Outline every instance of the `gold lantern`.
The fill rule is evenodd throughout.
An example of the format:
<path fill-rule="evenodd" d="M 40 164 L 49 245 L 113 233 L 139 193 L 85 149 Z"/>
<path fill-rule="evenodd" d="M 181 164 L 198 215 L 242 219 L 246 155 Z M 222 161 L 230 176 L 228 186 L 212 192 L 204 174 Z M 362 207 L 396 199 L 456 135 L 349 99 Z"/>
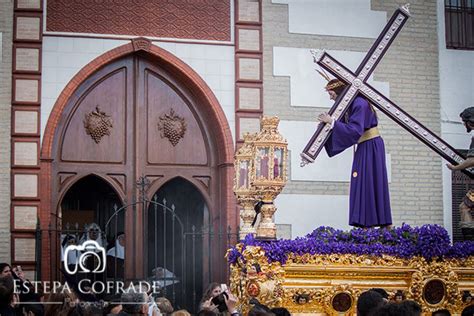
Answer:
<path fill-rule="evenodd" d="M 260 198 L 263 203 L 261 207 L 261 219 L 256 232 L 259 239 L 276 239 L 276 226 L 272 219 L 276 209 L 273 202 L 285 185 L 287 180 L 287 142 L 278 131 L 279 117 L 263 117 L 261 120 L 261 131 L 253 138 L 253 167 L 251 170 L 251 184 L 254 188 L 255 192 L 255 199 Z"/>
<path fill-rule="evenodd" d="M 247 234 L 255 234 L 256 230 L 251 224 L 255 215 L 254 206 L 256 202 L 255 191 L 251 184 L 251 173 L 253 165 L 253 144 L 252 142 L 256 135 L 247 133 L 243 135 L 244 143 L 236 153 L 234 162 L 235 174 L 233 190 L 236 196 L 238 202 L 242 207 L 240 214 L 242 220 L 239 233 L 240 240 L 244 239 Z"/>

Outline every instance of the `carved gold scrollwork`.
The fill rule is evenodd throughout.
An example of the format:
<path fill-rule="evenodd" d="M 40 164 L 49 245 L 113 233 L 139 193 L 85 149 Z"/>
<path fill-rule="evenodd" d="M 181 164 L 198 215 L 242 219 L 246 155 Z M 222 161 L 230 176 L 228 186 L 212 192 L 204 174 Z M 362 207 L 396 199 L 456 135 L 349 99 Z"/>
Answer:
<path fill-rule="evenodd" d="M 248 246 L 243 252 L 244 260 L 239 259 L 239 264 L 231 266 L 231 273 L 230 277 L 231 283 L 231 292 L 243 295 L 240 301 L 242 309 L 245 315 L 249 310 L 248 302 L 251 297 L 258 299 L 260 303 L 271 306 L 280 306 L 284 292 L 282 287 L 284 272 L 280 263 L 275 262 L 269 263 L 265 256 L 264 251 L 259 247 Z"/>
<path fill-rule="evenodd" d="M 423 288 L 423 298 L 426 303 L 430 305 L 434 305 L 435 306 L 439 304 L 445 299 L 446 295 L 446 286 L 442 279 L 433 279 L 431 280 L 427 280 Z"/>
<path fill-rule="evenodd" d="M 456 310 L 460 308 L 461 304 L 461 299 L 458 288 L 458 275 L 451 268 L 458 266 L 459 261 L 455 260 L 436 262 L 427 262 L 421 258 L 410 260 L 410 265 L 419 270 L 413 274 L 408 298 L 413 299 L 422 305 L 424 310 L 429 311 L 433 311 L 444 308 L 451 310 Z"/>
<path fill-rule="evenodd" d="M 462 300 L 458 287 L 458 283 L 459 279 L 457 273 L 453 272 L 455 271 L 450 271 L 448 277 L 446 284 L 447 306 L 449 306 L 451 309 L 455 309 L 456 307 L 457 302 L 461 302 Z"/>
<path fill-rule="evenodd" d="M 318 290 L 302 288 L 291 288 L 286 290 L 282 302 L 282 306 L 287 307 L 294 312 L 300 312 L 314 310 L 315 306 L 322 303 L 322 291 Z"/>
<path fill-rule="evenodd" d="M 388 256 L 377 257 L 366 255 L 359 256 L 346 254 L 316 255 L 304 254 L 300 255 L 290 254 L 284 266 L 277 262 L 269 263 L 264 251 L 259 247 L 249 246 L 242 252 L 243 244 L 235 246 L 243 255 L 231 266 L 231 290 L 238 295 L 245 314 L 248 310 L 249 297 L 256 297 L 261 303 L 271 307 L 284 306 L 293 313 L 322 313 L 326 315 L 354 315 L 357 300 L 361 293 L 371 287 L 385 288 L 391 300 L 408 299 L 418 302 L 426 314 L 439 309 L 447 309 L 453 313 L 460 313 L 472 300 L 469 291 L 474 283 L 474 265 L 471 257 L 462 260 L 450 259 L 428 261 L 421 257 L 404 259 Z"/>
<path fill-rule="evenodd" d="M 411 281 L 411 285 L 408 294 L 408 298 L 414 300 L 418 302 L 422 302 L 423 279 L 423 274 L 419 271 L 417 271 L 412 274 Z"/>

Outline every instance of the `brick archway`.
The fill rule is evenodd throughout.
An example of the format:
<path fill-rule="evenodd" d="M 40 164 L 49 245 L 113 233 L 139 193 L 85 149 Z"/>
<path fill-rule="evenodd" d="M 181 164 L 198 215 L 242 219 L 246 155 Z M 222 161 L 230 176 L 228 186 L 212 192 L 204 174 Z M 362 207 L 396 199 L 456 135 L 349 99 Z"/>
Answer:
<path fill-rule="evenodd" d="M 177 57 L 165 50 L 151 44 L 149 40 L 142 38 L 138 38 L 125 45 L 116 48 L 103 54 L 92 61 L 79 71 L 66 86 L 56 101 L 48 120 L 43 137 L 41 152 L 40 194 L 41 198 L 40 217 L 41 229 L 47 229 L 50 223 L 54 221 L 53 190 L 53 173 L 54 145 L 58 132 L 60 120 L 70 99 L 81 85 L 92 75 L 100 69 L 113 62 L 128 55 L 137 54 L 157 63 L 172 73 L 188 88 L 203 107 L 204 116 L 209 125 L 213 127 L 211 131 L 216 144 L 217 164 L 220 171 L 218 182 L 221 189 L 218 208 L 223 211 L 226 224 L 234 229 L 238 228 L 238 216 L 235 205 L 235 200 L 232 192 L 233 174 L 233 159 L 234 147 L 229 125 L 222 109 L 216 97 L 201 77 L 192 69 Z M 47 262 L 51 251 L 49 241 L 45 237 L 42 241 L 42 262 Z M 41 278 L 45 279 L 49 278 L 48 271 L 43 270 Z"/>

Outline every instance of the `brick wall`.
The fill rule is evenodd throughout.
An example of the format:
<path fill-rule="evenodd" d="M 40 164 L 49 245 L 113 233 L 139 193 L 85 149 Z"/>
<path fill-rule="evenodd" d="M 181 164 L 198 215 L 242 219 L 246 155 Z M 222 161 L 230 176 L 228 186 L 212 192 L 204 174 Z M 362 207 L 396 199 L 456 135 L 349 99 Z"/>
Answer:
<path fill-rule="evenodd" d="M 411 17 L 375 71 L 374 80 L 390 82 L 390 98 L 439 136 L 441 129 L 439 91 L 438 61 L 437 10 L 435 1 L 420 0 L 410 6 Z M 440 158 L 412 136 L 380 113 L 380 129 L 385 141 L 387 152 L 391 154 L 392 180 L 390 186 L 393 217 L 395 226 L 405 222 L 410 224 L 443 223 L 443 212 L 441 172 L 443 167 Z M 272 4 L 270 0 L 263 0 L 264 78 L 264 103 L 265 115 L 277 115 L 283 120 L 306 121 L 325 109 L 290 106 L 290 78 L 273 76 L 273 47 L 322 48 L 332 50 L 368 51 L 374 39 L 298 34 L 288 32 L 288 5 Z M 304 181 L 289 181 L 283 193 L 290 194 L 319 194 L 346 195 L 348 191 L 348 183 Z M 372 0 L 371 10 L 386 11 L 388 19 L 398 6 L 404 4 L 402 1 L 392 1 Z M 291 163 L 299 165 L 299 160 Z"/>
<path fill-rule="evenodd" d="M 11 95 L 12 51 L 13 4 L 13 1 L 0 1 L 0 30 L 2 43 L 1 47 L 0 70 L 0 161 L 0 254 L 0 262 L 10 262 L 10 129 L 11 123 L 10 119 L 11 113 Z"/>

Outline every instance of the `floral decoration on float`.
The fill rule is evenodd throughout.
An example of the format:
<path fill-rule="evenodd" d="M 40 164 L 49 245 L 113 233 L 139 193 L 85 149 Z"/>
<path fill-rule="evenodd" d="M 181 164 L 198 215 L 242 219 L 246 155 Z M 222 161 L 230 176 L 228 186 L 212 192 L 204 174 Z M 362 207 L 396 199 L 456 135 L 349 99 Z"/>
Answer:
<path fill-rule="evenodd" d="M 340 230 L 329 227 L 319 227 L 309 234 L 292 240 L 260 241 L 249 235 L 240 243 L 228 250 L 227 257 L 231 272 L 231 290 L 239 296 L 244 311 L 248 311 L 250 298 L 256 298 L 263 304 L 271 306 L 284 306 L 294 313 L 329 315 L 354 314 L 358 295 L 371 288 L 382 288 L 386 290 L 391 300 L 409 299 L 418 302 L 425 312 L 445 308 L 457 314 L 470 303 L 474 294 L 474 241 L 451 243 L 447 231 L 439 225 L 426 225 L 414 227 L 404 224 L 400 227 L 390 228 L 356 228 L 349 231 Z"/>

